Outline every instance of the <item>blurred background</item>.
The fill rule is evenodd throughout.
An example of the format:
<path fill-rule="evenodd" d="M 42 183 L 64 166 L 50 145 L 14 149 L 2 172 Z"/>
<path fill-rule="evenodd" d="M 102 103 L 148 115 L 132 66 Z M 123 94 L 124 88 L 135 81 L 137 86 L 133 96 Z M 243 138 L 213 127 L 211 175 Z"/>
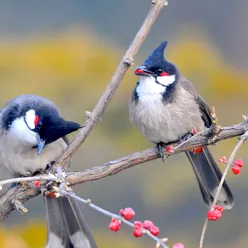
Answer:
<path fill-rule="evenodd" d="M 115 70 L 122 56 L 138 30 L 150 6 L 150 0 L 133 0 L 117 1 L 113 0 L 97 1 L 76 0 L 72 1 L 60 0 L 48 1 L 10 0 L 0 2 L 0 102 L 3 106 L 7 100 L 24 93 L 31 93 L 47 97 L 59 106 L 64 117 L 81 123 L 85 121 L 84 110 L 92 110 Z M 241 122 L 243 114 L 248 114 L 247 104 L 248 90 L 248 48 L 247 16 L 248 1 L 244 0 L 235 1 L 229 0 L 221 1 L 173 0 L 162 12 L 159 16 L 136 58 L 135 66 L 140 64 L 162 40 L 168 40 L 169 44 L 166 50 L 166 58 L 176 64 L 184 75 L 193 82 L 196 88 L 210 106 L 215 105 L 220 125 L 225 126 Z M 131 206 L 136 212 L 136 219 L 150 219 L 160 227 L 161 235 L 169 238 L 168 245 L 182 241 L 186 247 L 197 247 L 199 240 L 207 209 L 202 201 L 200 192 L 191 167 L 183 153 L 166 159 L 165 163 L 159 160 L 140 165 L 114 176 L 75 187 L 76 193 L 85 198 L 91 198 L 94 203 L 113 212 L 118 212 L 120 208 Z M 129 122 L 128 113 L 128 99 L 138 78 L 134 76 L 132 67 L 100 122 L 75 155 L 71 164 L 73 170 L 82 170 L 152 146 Z M 222 219 L 209 225 L 204 248 L 217 248 L 247 247 L 248 237 L 248 184 L 247 180 L 248 162 L 247 144 L 245 144 L 236 156 L 243 159 L 247 163 L 238 177 L 229 173 L 228 182 L 235 196 L 236 204 L 232 211 L 225 211 Z M 37 248 L 44 247 L 46 237 L 45 218 L 42 198 L 38 197 L 26 204 L 30 212 L 22 216 L 15 211 L 0 227 L 0 247 Z M 154 242 L 146 237 L 135 239 L 132 235 L 132 230 L 123 226 L 119 233 L 111 233 L 108 228 L 110 219 L 82 205 L 99 247 L 116 248 L 127 248 L 155 247 Z M 222 156 L 229 156 L 238 139 L 231 139 L 222 142 L 211 148 L 216 159 Z"/>

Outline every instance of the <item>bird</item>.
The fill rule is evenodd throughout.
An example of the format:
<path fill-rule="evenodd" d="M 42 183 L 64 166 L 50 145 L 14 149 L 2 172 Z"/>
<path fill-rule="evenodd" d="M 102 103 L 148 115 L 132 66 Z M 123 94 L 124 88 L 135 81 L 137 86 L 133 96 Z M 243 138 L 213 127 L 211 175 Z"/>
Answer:
<path fill-rule="evenodd" d="M 191 134 L 193 129 L 197 128 L 197 131 L 203 131 L 212 125 L 211 113 L 210 109 L 204 100 L 196 91 L 191 82 L 181 75 L 179 69 L 172 63 L 166 60 L 164 56 L 164 51 L 168 43 L 167 41 L 163 41 L 152 53 L 145 61 L 142 66 L 135 67 L 134 74 L 140 77 L 131 95 L 129 103 L 129 116 L 131 121 L 151 143 L 156 144 L 159 154 L 163 159 L 163 154 L 162 150 L 163 146 L 172 142 L 185 140 L 186 137 Z M 222 176 L 221 172 L 210 152 L 206 145 L 197 149 L 185 152 L 193 168 L 204 201 L 210 209 Z M 231 209 L 234 203 L 233 195 L 226 182 L 224 182 L 217 203 L 221 205 L 226 209 Z"/>
<path fill-rule="evenodd" d="M 66 135 L 81 128 L 80 124 L 63 119 L 56 105 L 51 101 L 46 98 L 40 96 L 28 94 L 24 94 L 16 97 L 8 102 L 0 111 L 0 180 L 12 178 L 29 176 L 45 170 L 65 151 L 68 145 L 68 140 Z M 46 248 L 97 248 L 96 243 L 84 218 L 82 211 L 75 200 L 70 197 L 66 197 L 56 198 L 48 196 L 44 196 L 47 224 L 47 235 Z"/>

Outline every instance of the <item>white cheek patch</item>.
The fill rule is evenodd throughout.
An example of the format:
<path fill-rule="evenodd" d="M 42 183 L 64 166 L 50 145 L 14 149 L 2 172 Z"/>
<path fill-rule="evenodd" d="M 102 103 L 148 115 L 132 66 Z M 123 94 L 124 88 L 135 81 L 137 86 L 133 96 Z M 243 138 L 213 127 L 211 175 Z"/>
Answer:
<path fill-rule="evenodd" d="M 25 144 L 31 144 L 32 146 L 37 145 L 36 133 L 34 131 L 30 130 L 24 120 L 24 117 L 21 117 L 13 121 L 9 129 L 9 136 L 13 142 L 19 143 L 24 145 Z"/>
<path fill-rule="evenodd" d="M 157 81 L 161 84 L 165 86 L 169 86 L 169 85 L 174 83 L 176 79 L 175 76 L 176 75 L 169 75 L 171 76 L 167 76 L 157 77 Z"/>
<path fill-rule="evenodd" d="M 155 78 L 153 77 L 141 76 L 139 81 L 139 85 L 137 86 L 136 91 L 139 97 L 150 95 L 159 95 L 165 91 L 165 87 L 155 82 Z"/>
<path fill-rule="evenodd" d="M 31 130 L 35 129 L 35 117 L 36 115 L 34 110 L 32 109 L 26 112 L 26 114 L 25 119 L 28 126 Z"/>

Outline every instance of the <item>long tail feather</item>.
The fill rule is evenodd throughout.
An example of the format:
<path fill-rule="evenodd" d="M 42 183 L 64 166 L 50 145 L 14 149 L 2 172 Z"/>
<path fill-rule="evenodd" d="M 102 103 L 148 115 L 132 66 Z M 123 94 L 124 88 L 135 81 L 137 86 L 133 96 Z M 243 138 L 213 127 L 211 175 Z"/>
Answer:
<path fill-rule="evenodd" d="M 81 210 L 74 199 L 68 197 L 58 198 L 59 199 L 45 196 L 44 198 L 46 210 L 47 222 L 47 241 L 46 248 L 97 248 L 97 246 L 92 235 L 88 226 L 84 218 Z"/>
<path fill-rule="evenodd" d="M 211 207 L 221 179 L 222 178 L 222 174 L 207 147 L 204 147 L 202 152 L 196 154 L 187 150 L 186 154 L 192 166 L 196 176 L 203 198 L 203 199 L 208 206 Z M 233 196 L 226 182 L 224 182 L 221 191 L 220 195 L 218 199 L 218 204 L 222 205 L 226 209 L 231 209 L 234 204 Z"/>

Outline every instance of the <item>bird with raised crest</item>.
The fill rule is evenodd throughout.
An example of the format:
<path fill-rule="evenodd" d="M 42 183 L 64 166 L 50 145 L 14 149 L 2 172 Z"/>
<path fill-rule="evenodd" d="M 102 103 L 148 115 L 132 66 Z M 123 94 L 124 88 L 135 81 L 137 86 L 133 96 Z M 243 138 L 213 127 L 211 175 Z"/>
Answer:
<path fill-rule="evenodd" d="M 135 75 L 139 76 L 139 80 L 132 94 L 129 105 L 129 109 L 130 119 L 148 140 L 157 145 L 158 151 L 163 160 L 163 146 L 172 142 L 182 140 L 189 136 L 193 128 L 202 131 L 211 126 L 212 122 L 210 109 L 201 96 L 198 95 L 192 84 L 185 78 L 180 73 L 176 66 L 164 58 L 164 50 L 167 45 L 167 40 L 160 44 L 146 60 L 143 65 L 135 68 Z M 192 166 L 204 200 L 208 207 L 211 207 L 221 179 L 222 174 L 206 145 L 195 150 L 185 152 Z M 218 204 L 222 205 L 225 209 L 231 209 L 234 203 L 233 196 L 226 182 L 224 182 L 218 200 Z"/>

